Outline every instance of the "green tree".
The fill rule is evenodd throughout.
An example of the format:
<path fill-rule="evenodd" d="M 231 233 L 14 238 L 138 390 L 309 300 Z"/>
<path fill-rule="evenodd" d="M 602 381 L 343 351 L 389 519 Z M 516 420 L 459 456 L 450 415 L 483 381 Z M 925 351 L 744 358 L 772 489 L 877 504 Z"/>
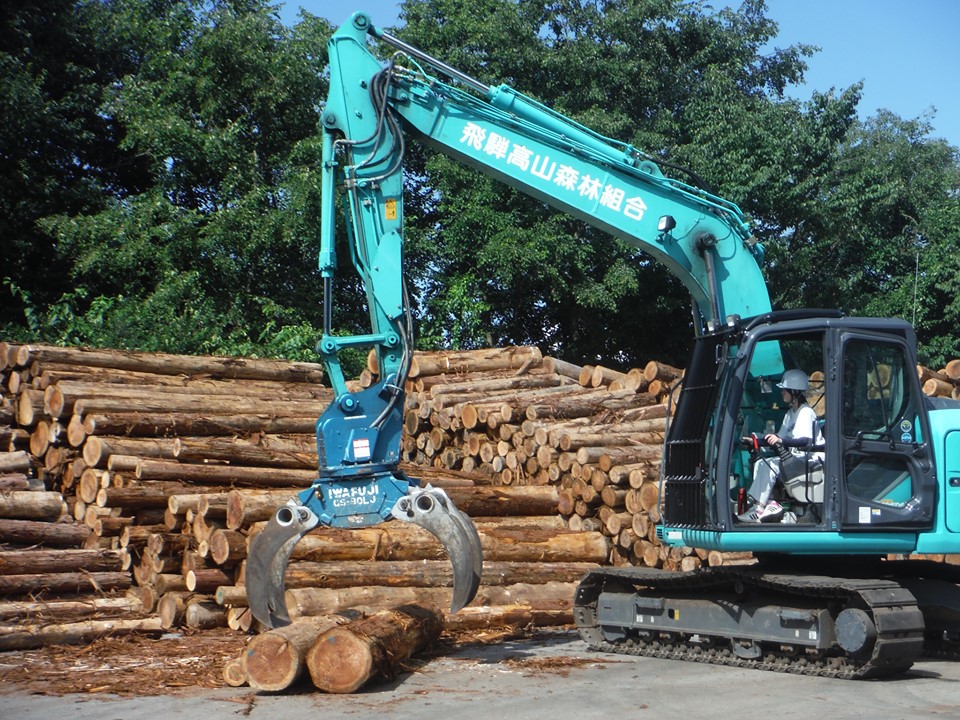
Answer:
<path fill-rule="evenodd" d="M 33 308 L 37 331 L 50 339 L 183 352 L 263 352 L 315 358 L 313 346 L 320 301 L 314 242 L 319 148 L 316 138 L 316 108 L 324 94 L 325 42 L 331 30 L 324 21 L 307 16 L 291 30 L 282 26 L 272 5 L 258 0 L 210 3 L 185 0 L 153 3 L 121 0 L 104 5 L 103 33 L 137 52 L 132 68 L 103 88 L 97 111 L 121 128 L 113 148 L 118 155 L 132 155 L 145 161 L 150 178 L 142 187 L 102 188 L 101 207 L 73 213 L 63 206 L 40 222 L 41 229 L 56 242 L 57 257 L 70 268 L 69 279 L 59 286 L 65 295 L 46 314 Z"/>
<path fill-rule="evenodd" d="M 904 318 L 915 323 L 924 361 L 939 366 L 947 359 L 960 355 L 960 342 L 957 338 L 957 295 L 953 284 L 958 266 L 955 250 L 960 244 L 960 152 L 942 140 L 930 138 L 931 125 L 922 119 L 905 120 L 888 111 L 880 111 L 876 116 L 854 126 L 842 139 L 812 196 L 808 219 L 783 234 L 776 252 L 782 261 L 776 265 L 782 301 L 789 306 L 836 306 L 851 314 Z M 791 281 L 799 275 L 804 282 Z"/>
<path fill-rule="evenodd" d="M 120 196 L 143 189 L 149 184 L 148 158 L 120 146 L 126 131 L 115 118 L 101 111 L 107 89 L 136 66 L 134 47 L 110 31 L 110 10 L 104 3 L 67 0 L 27 0 L 3 4 L 0 14 L 0 158 L 0 277 L 7 277 L 6 287 L 0 288 L 0 326 L 10 335 L 24 322 L 25 297 L 35 309 L 52 304 L 69 285 L 70 259 L 62 255 L 55 239 L 39 222 L 52 214 L 77 215 L 101 211 L 112 193 Z"/>

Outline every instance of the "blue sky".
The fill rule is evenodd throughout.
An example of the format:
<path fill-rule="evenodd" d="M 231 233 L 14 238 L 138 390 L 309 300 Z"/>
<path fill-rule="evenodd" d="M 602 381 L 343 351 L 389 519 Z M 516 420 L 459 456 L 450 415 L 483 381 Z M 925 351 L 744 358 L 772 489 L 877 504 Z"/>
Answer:
<path fill-rule="evenodd" d="M 832 88 L 843 89 L 862 79 L 864 86 L 859 108 L 862 119 L 872 116 L 879 107 L 891 110 L 907 120 L 935 110 L 935 115 L 927 120 L 933 125 L 932 137 L 941 137 L 960 148 L 960 45 L 957 40 L 960 29 L 960 0 L 771 0 L 767 0 L 768 15 L 778 23 L 780 32 L 771 45 L 782 47 L 797 43 L 814 44 L 822 49 L 808 61 L 805 85 L 792 89 L 790 95 L 801 100 L 809 99 L 813 91 L 825 92 Z M 399 3 L 394 0 L 304 0 L 287 2 L 281 15 L 287 23 L 293 23 L 300 6 L 339 25 L 357 9 L 370 13 L 375 24 L 385 27 L 398 24 Z M 713 0 L 716 6 L 738 3 Z"/>

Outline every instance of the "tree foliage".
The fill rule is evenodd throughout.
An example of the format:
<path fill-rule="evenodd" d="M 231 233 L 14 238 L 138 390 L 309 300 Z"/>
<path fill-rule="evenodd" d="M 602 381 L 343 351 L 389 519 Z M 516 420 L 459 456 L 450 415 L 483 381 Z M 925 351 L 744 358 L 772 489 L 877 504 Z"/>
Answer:
<path fill-rule="evenodd" d="M 333 28 L 311 15 L 286 28 L 269 0 L 29 0 L 0 10 L 0 238 L 1 288 L 0 333 L 8 337 L 186 352 L 241 352 L 313 359 L 322 302 L 316 266 L 319 184 L 318 108 L 325 94 L 325 42 Z M 741 205 L 768 251 L 767 276 L 775 307 L 839 307 L 848 312 L 914 319 L 927 363 L 958 355 L 959 300 L 960 162 L 957 149 L 931 138 L 928 122 L 883 112 L 864 122 L 856 117 L 860 86 L 815 94 L 807 103 L 788 98 L 786 90 L 802 81 L 810 45 L 770 49 L 778 31 L 761 0 L 718 10 L 699 0 L 405 0 L 398 36 L 489 84 L 507 83 L 605 135 L 631 144 L 663 162 L 692 168 L 717 193 Z M 655 358 L 682 363 L 691 333 L 689 298 L 679 282 L 641 252 L 416 144 L 408 152 L 406 252 L 422 347 L 531 343 L 569 360 L 627 366 Z M 334 326 L 352 332 L 364 332 L 363 296 L 352 273 L 343 272 Z"/>
<path fill-rule="evenodd" d="M 316 108 L 324 94 L 325 42 L 330 30 L 326 23 L 310 17 L 291 30 L 282 26 L 271 5 L 257 0 L 208 3 L 192 0 L 145 3 L 134 0 L 71 3 L 81 27 L 94 25 L 119 48 L 124 59 L 106 75 L 111 79 L 87 93 L 82 111 L 93 118 L 106 117 L 114 131 L 110 151 L 104 157 L 74 156 L 61 164 L 81 164 L 97 190 L 89 205 L 78 209 L 62 203 L 34 213 L 35 235 L 44 240 L 61 272 L 57 277 L 37 263 L 12 277 L 10 285 L 29 311 L 30 330 L 51 339 L 184 352 L 254 352 L 263 350 L 311 357 L 319 294 L 312 234 L 317 223 L 318 155 Z M 109 176 L 111 163 L 133 157 L 141 173 L 135 178 Z M 49 68 L 34 68 L 41 77 Z"/>

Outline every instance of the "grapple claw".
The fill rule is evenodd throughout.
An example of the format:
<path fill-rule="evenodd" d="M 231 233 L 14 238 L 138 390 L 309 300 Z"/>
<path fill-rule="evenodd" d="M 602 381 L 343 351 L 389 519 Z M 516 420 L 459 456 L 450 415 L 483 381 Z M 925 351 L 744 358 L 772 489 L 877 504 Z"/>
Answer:
<path fill-rule="evenodd" d="M 473 600 L 479 587 L 482 573 L 482 549 L 478 532 L 470 519 L 458 509 L 443 490 L 429 485 L 425 488 L 411 488 L 408 495 L 400 498 L 391 511 L 392 516 L 399 520 L 412 523 L 424 528 L 437 537 L 445 549 L 453 567 L 454 583 L 451 612 L 456 612 Z"/>
<path fill-rule="evenodd" d="M 287 504 L 278 509 L 262 532 L 252 540 L 247 560 L 247 582 L 246 586 L 248 605 L 255 618 L 266 626 L 271 628 L 289 625 L 291 621 L 286 606 L 284 594 L 284 577 L 288 561 L 293 548 L 302 536 L 318 525 L 319 517 L 308 508 L 291 499 Z"/>

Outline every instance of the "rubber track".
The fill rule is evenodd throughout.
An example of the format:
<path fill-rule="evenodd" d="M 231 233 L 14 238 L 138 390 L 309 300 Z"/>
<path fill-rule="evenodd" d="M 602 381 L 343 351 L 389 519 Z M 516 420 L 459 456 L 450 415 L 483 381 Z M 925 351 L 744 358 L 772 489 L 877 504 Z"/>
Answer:
<path fill-rule="evenodd" d="M 587 574 L 580 583 L 575 600 L 574 617 L 581 636 L 593 650 L 616 653 L 709 663 L 790 673 L 848 679 L 865 679 L 897 674 L 907 670 L 923 650 L 924 630 L 922 616 L 914 598 L 896 582 L 880 579 L 858 579 L 767 573 L 746 567 L 726 568 L 709 568 L 694 572 L 674 572 L 645 568 L 600 568 Z M 716 645 L 706 649 L 670 636 L 653 641 L 634 638 L 622 643 L 612 643 L 604 639 L 597 623 L 597 602 L 605 582 L 638 585 L 668 597 L 671 591 L 697 592 L 709 600 L 711 589 L 736 583 L 761 590 L 827 601 L 845 601 L 857 597 L 872 616 L 877 627 L 877 636 L 872 656 L 864 661 L 842 654 L 842 650 L 825 657 L 813 658 L 785 653 L 771 645 L 764 645 L 764 655 L 759 659 L 746 659 L 735 655 L 731 647 L 722 648 Z"/>

